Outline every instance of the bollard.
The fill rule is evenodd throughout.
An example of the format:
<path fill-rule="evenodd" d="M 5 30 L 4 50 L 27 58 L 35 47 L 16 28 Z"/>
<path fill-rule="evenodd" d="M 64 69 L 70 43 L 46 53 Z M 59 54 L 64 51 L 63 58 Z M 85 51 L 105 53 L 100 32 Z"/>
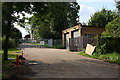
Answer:
<path fill-rule="evenodd" d="M 21 51 L 22 53 L 22 58 L 21 62 L 23 65 L 24 60 L 23 59 L 23 51 Z"/>
<path fill-rule="evenodd" d="M 16 65 L 18 68 L 19 64 L 19 59 L 17 54 L 16 59 Z"/>

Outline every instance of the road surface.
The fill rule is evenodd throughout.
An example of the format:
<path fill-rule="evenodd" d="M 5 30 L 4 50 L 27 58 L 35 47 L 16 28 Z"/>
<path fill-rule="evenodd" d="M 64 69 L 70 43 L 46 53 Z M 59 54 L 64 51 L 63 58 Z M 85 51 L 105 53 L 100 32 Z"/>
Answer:
<path fill-rule="evenodd" d="M 117 64 L 113 64 L 101 61 L 101 60 L 94 59 L 86 57 L 79 55 L 78 56 L 78 52 L 71 52 L 65 49 L 61 49 L 43 48 L 25 48 L 23 49 L 24 53 L 24 57 L 29 61 L 28 67 L 33 71 L 29 74 L 25 75 L 26 78 L 31 78 L 29 79 L 36 78 L 117 78 L 118 76 L 118 66 Z"/>

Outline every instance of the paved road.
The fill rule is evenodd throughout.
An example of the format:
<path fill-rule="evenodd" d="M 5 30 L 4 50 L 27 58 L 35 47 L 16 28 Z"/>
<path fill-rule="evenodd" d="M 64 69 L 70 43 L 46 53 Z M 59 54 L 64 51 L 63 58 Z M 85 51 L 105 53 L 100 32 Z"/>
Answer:
<path fill-rule="evenodd" d="M 29 68 L 33 69 L 31 70 L 33 71 L 29 74 L 24 76 L 27 78 L 29 77 L 30 78 L 117 78 L 118 76 L 118 65 L 114 64 L 106 63 L 102 61 L 86 57 L 76 54 L 79 52 L 70 52 L 64 49 L 59 49 L 43 48 L 25 48 L 23 49 L 24 53 L 24 57 L 28 60 L 29 60 Z M 33 63 L 35 64 L 30 64 Z"/>

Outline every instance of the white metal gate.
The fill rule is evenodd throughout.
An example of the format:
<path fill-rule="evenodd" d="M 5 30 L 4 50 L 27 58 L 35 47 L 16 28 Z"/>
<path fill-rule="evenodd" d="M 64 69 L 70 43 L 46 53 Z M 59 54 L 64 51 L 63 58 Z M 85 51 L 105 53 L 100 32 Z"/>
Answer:
<path fill-rule="evenodd" d="M 69 48 L 69 33 L 67 33 L 66 36 L 66 49 Z"/>

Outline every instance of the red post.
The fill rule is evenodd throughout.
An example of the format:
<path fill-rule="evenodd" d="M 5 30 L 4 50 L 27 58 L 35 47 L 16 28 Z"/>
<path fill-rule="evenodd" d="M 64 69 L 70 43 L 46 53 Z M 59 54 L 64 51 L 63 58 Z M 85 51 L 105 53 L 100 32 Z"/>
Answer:
<path fill-rule="evenodd" d="M 16 65 L 18 68 L 19 64 L 19 59 L 17 54 L 16 59 Z"/>

